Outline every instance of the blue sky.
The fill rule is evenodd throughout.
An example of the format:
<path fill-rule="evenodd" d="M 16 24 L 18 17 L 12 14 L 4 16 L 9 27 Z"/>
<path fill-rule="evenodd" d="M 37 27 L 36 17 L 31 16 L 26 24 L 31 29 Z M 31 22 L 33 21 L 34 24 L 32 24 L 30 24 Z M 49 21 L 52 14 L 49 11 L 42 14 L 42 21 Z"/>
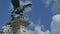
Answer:
<path fill-rule="evenodd" d="M 54 12 L 55 10 L 54 3 L 57 1 L 51 0 L 52 1 L 48 0 L 50 1 L 44 0 L 31 0 L 32 2 L 32 10 L 30 12 L 26 12 L 26 13 L 28 16 L 29 20 L 33 21 L 34 24 L 38 25 L 39 23 L 40 26 L 43 25 L 42 29 L 43 31 L 50 30 L 51 30 L 50 27 L 52 19 L 52 16 L 56 13 Z M 11 11 L 10 7 L 11 9 L 10 4 L 10 0 L 0 0 L 0 32 L 2 30 L 2 26 L 3 26 L 8 22 L 10 21 L 11 17 L 9 14 Z M 29 27 L 31 30 L 34 30 L 34 27 L 31 28 Z M 37 21 L 40 20 L 40 23 Z M 24 1 L 26 0 L 22 0 Z M 56 11 L 57 11 L 57 10 L 56 9 Z"/>
<path fill-rule="evenodd" d="M 46 29 L 50 30 L 50 26 L 52 17 L 52 13 L 50 8 L 47 8 L 44 4 L 42 0 L 31 0 L 33 5 L 32 6 L 32 11 L 28 12 L 27 13 L 28 16 L 30 20 L 34 22 L 36 24 L 38 22 L 35 22 L 39 19 L 41 19 L 41 25 L 45 25 L 44 26 L 45 29 L 43 30 L 48 30 Z M 0 0 L 0 29 L 1 31 L 1 27 L 6 24 L 6 23 L 10 21 L 11 17 L 8 13 L 10 13 L 9 7 L 10 5 L 10 0 Z"/>

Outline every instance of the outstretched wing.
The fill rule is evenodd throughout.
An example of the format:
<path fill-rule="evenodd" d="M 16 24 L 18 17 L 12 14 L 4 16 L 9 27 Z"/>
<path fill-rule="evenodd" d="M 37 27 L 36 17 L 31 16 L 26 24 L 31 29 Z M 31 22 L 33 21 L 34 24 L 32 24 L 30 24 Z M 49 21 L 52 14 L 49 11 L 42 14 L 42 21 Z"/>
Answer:
<path fill-rule="evenodd" d="M 31 7 L 33 5 L 30 3 L 28 4 L 27 4 L 23 6 L 23 10 L 28 7 Z"/>
<path fill-rule="evenodd" d="M 25 5 L 24 5 L 22 9 L 19 11 L 14 13 L 20 14 L 18 13 L 23 13 L 24 9 L 28 7 L 31 7 L 33 5 L 30 3 Z"/>
<path fill-rule="evenodd" d="M 19 0 L 11 0 L 12 4 L 14 8 L 14 10 L 19 7 Z"/>
<path fill-rule="evenodd" d="M 29 4 L 24 5 L 22 9 L 20 10 L 21 11 L 17 13 L 21 13 L 20 12 L 23 13 L 23 10 L 28 7 L 31 7 L 33 5 L 31 3 L 27 3 Z"/>
<path fill-rule="evenodd" d="M 33 5 L 31 4 L 27 4 L 23 6 L 23 8 L 30 7 Z"/>

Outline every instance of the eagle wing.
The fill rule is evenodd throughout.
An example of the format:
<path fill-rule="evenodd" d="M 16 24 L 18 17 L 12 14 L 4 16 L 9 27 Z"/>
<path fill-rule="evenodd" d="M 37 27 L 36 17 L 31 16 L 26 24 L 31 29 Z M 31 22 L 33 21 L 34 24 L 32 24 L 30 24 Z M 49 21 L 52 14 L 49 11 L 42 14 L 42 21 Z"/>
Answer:
<path fill-rule="evenodd" d="M 19 7 L 19 0 L 11 0 L 12 4 L 14 8 L 14 10 Z"/>
<path fill-rule="evenodd" d="M 23 8 L 30 7 L 33 5 L 31 4 L 27 4 L 23 6 Z"/>
<path fill-rule="evenodd" d="M 30 4 L 27 4 L 23 6 L 23 10 L 28 7 L 31 7 L 33 5 L 29 3 Z"/>

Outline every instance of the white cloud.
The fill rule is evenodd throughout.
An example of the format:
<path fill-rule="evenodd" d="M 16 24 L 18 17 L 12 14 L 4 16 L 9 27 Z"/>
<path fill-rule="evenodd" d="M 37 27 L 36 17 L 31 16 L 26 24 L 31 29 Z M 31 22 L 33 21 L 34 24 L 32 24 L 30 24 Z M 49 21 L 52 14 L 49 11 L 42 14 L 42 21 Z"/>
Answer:
<path fill-rule="evenodd" d="M 55 13 L 53 14 L 60 13 L 60 0 L 56 0 L 52 8 L 52 11 Z"/>
<path fill-rule="evenodd" d="M 50 6 L 51 0 L 43 0 L 43 2 L 48 8 L 49 4 Z"/>
<path fill-rule="evenodd" d="M 56 14 L 58 15 L 54 15 L 52 19 L 51 28 L 51 32 L 48 30 L 44 32 L 40 29 L 42 29 L 42 26 L 34 24 L 32 21 L 32 24 L 29 26 L 34 26 L 35 28 L 34 27 L 35 30 L 34 31 L 30 30 L 28 30 L 28 34 L 60 34 L 60 14 Z"/>
<path fill-rule="evenodd" d="M 35 33 L 38 34 L 50 34 L 50 31 L 48 30 L 44 32 L 41 30 L 41 26 L 39 25 L 38 24 L 35 28 Z"/>
<path fill-rule="evenodd" d="M 51 7 L 52 11 L 54 11 L 55 14 L 57 11 L 60 11 L 59 7 L 60 9 L 59 5 L 60 7 L 60 1 L 58 0 L 43 0 L 43 5 L 44 3 L 46 7 Z"/>
<path fill-rule="evenodd" d="M 60 0 L 43 0 L 43 5 L 44 3 L 46 7 L 50 7 L 52 12 L 54 13 L 52 14 L 55 14 L 60 13 Z"/>
<path fill-rule="evenodd" d="M 43 26 L 37 25 L 32 22 L 30 25 L 30 26 L 34 26 L 34 28 L 35 26 L 34 31 L 30 30 L 28 30 L 27 34 L 50 34 L 50 31 L 48 30 L 44 32 L 41 30 L 41 27 Z"/>
<path fill-rule="evenodd" d="M 35 34 L 35 32 L 31 30 L 29 30 L 28 29 L 27 34 Z"/>
<path fill-rule="evenodd" d="M 52 21 L 51 28 L 52 32 L 51 30 L 51 34 L 60 34 L 60 14 L 56 14 L 58 15 L 54 15 L 52 19 L 54 19 Z"/>

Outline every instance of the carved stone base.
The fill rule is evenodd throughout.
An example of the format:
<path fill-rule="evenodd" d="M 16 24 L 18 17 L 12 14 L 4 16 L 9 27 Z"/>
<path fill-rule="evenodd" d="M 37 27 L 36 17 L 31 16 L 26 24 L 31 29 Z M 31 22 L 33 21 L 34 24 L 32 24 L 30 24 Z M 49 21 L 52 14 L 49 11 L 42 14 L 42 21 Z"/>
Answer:
<path fill-rule="evenodd" d="M 15 20 L 14 20 L 9 23 L 13 29 L 13 33 L 16 34 L 26 34 L 27 30 L 27 26 L 30 24 L 29 21 L 26 20 L 22 18 L 19 19 Z"/>

